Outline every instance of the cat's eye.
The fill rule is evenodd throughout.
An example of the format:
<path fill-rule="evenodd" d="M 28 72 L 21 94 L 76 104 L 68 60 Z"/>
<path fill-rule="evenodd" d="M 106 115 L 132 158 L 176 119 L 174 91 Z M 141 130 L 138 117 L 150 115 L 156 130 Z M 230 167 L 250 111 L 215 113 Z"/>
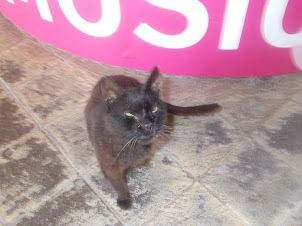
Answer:
<path fill-rule="evenodd" d="M 154 107 L 152 110 L 152 113 L 156 113 L 158 111 L 158 107 Z"/>
<path fill-rule="evenodd" d="M 125 115 L 129 117 L 133 117 L 134 115 L 128 112 L 126 112 Z"/>

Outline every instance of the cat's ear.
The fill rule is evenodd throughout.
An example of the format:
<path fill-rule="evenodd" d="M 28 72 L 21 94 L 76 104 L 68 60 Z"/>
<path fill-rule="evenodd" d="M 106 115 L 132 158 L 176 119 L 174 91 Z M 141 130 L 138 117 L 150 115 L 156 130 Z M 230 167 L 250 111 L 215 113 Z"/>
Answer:
<path fill-rule="evenodd" d="M 148 91 L 149 90 L 151 89 L 152 90 L 159 92 L 160 90 L 161 83 L 162 77 L 160 73 L 159 74 L 159 70 L 158 67 L 154 67 L 153 71 L 152 72 L 144 86 L 144 89 Z"/>
<path fill-rule="evenodd" d="M 112 78 L 108 77 L 103 77 L 105 78 L 102 78 L 100 86 L 101 86 L 101 93 L 104 98 L 105 99 L 107 103 L 112 103 L 116 100 L 122 95 L 123 95 L 124 91 Z"/>

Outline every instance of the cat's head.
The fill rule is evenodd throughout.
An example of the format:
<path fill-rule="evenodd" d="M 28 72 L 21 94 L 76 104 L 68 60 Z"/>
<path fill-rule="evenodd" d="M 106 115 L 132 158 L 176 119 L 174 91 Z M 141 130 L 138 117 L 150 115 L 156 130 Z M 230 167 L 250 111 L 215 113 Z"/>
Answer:
<path fill-rule="evenodd" d="M 123 83 L 119 85 L 118 82 L 111 77 L 106 77 L 101 80 L 101 92 L 107 106 L 107 111 L 114 128 L 119 130 L 120 135 L 124 134 L 127 139 L 136 138 L 138 143 L 145 144 L 151 143 L 153 139 L 159 132 L 166 117 L 166 107 L 164 102 L 160 98 L 160 90 L 159 88 L 161 77 L 158 71 L 157 67 L 155 67 L 148 79 L 144 84 L 135 88 L 127 89 L 122 88 Z"/>

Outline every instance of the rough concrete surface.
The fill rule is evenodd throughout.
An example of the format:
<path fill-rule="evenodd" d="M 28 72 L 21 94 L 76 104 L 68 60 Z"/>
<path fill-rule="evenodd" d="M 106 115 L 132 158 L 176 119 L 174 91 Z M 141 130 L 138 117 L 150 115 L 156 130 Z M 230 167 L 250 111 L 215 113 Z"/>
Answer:
<path fill-rule="evenodd" d="M 110 184 L 104 177 L 98 165 L 94 151 L 88 140 L 83 111 L 93 85 L 102 77 L 107 75 L 122 74 L 131 76 L 141 81 L 146 79 L 148 72 L 110 66 L 88 60 L 69 54 L 36 39 L 21 31 L 0 14 L 0 225 L 184 225 L 268 225 L 297 226 L 302 224 L 302 73 L 269 77 L 231 78 L 197 78 L 165 75 L 162 85 L 163 99 L 178 105 L 186 106 L 216 102 L 223 106 L 223 110 L 214 116 L 196 117 L 175 116 L 171 122 L 172 133 L 157 144 L 160 150 L 148 164 L 130 171 L 127 178 L 134 205 L 130 210 L 121 210 L 116 203 L 116 196 Z"/>

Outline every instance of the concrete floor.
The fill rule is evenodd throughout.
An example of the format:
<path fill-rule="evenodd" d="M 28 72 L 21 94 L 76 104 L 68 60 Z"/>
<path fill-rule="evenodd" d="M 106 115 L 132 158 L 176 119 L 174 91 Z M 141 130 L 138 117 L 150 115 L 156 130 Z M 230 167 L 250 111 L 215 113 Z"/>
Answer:
<path fill-rule="evenodd" d="M 86 127 L 83 118 L 83 109 L 93 86 L 99 78 L 105 75 L 123 74 L 144 80 L 149 73 L 104 65 L 71 55 L 41 42 L 20 31 L 1 15 L 0 18 L 0 224 L 7 225 L 186 225 L 290 225 L 302 225 L 302 74 L 234 79 L 225 79 L 178 77 L 166 75 L 163 85 L 163 99 L 182 106 L 217 102 L 223 106 L 223 111 L 213 116 L 201 117 L 174 117 L 174 132 L 167 143 L 148 165 L 136 169 L 129 174 L 128 181 L 133 199 L 133 206 L 129 211 L 121 210 L 116 204 L 116 197 L 109 184 L 100 171 L 94 153 L 87 139 Z"/>

